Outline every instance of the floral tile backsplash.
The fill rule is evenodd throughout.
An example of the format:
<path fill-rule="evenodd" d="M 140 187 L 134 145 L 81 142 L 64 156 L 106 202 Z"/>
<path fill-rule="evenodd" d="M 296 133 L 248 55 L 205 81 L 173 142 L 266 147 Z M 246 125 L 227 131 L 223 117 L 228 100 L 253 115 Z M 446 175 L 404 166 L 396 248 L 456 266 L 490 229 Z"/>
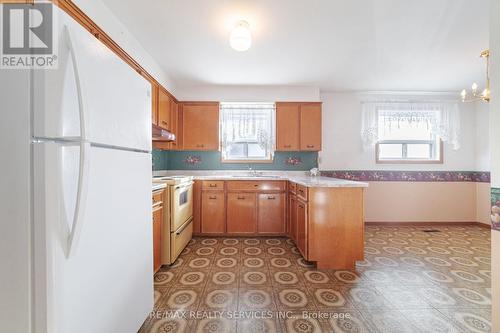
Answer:
<path fill-rule="evenodd" d="M 333 171 L 321 171 L 322 176 L 359 181 L 398 181 L 421 182 L 481 182 L 490 183 L 490 172 L 462 171 L 391 171 L 355 170 L 335 170 Z"/>
<path fill-rule="evenodd" d="M 154 150 L 153 154 L 154 170 L 242 170 L 250 168 L 257 170 L 278 170 L 301 171 L 307 171 L 318 166 L 318 152 L 275 152 L 273 163 L 221 163 L 221 152 L 193 151 L 164 151 Z"/>

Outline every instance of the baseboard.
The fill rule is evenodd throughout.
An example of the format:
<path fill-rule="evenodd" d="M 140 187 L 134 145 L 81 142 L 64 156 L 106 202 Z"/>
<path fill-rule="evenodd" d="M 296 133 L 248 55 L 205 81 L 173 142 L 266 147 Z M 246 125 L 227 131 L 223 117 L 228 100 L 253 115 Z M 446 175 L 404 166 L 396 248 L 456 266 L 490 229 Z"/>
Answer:
<path fill-rule="evenodd" d="M 377 221 L 365 221 L 365 225 L 382 226 L 475 226 L 487 229 L 491 229 L 491 225 L 478 222 L 465 222 L 443 221 L 438 221 L 434 222 L 428 221 L 417 222 L 413 221 L 405 222 L 399 222 L 391 221 L 387 222 Z"/>

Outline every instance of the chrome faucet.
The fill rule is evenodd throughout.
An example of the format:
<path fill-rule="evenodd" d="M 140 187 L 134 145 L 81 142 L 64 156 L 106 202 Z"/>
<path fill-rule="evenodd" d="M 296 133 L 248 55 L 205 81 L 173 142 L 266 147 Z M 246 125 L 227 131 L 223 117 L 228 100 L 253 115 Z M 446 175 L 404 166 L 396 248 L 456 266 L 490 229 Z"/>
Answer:
<path fill-rule="evenodd" d="M 256 170 L 254 170 L 249 164 L 248 168 L 249 174 L 253 176 L 258 176 L 259 174 L 260 173 Z"/>

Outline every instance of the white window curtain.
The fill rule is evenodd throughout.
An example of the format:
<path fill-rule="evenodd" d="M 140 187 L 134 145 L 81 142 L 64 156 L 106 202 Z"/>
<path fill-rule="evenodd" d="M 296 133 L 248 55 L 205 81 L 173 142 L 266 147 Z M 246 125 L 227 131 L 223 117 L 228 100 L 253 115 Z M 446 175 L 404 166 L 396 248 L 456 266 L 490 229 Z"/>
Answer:
<path fill-rule="evenodd" d="M 457 151 L 460 147 L 460 112 L 456 103 L 411 103 L 385 102 L 363 102 L 361 137 L 365 150 L 375 145 L 379 140 L 379 133 L 381 133 L 381 126 L 383 131 L 390 131 L 391 127 L 397 126 L 402 122 L 407 122 L 416 126 L 426 125 L 430 130 L 431 134 L 439 136 L 443 141 L 449 143 Z"/>
<path fill-rule="evenodd" d="M 274 134 L 275 103 L 220 103 L 221 121 L 221 132 L 223 152 L 228 145 L 235 142 L 253 142 L 258 143 L 261 148 L 266 151 L 272 156 L 275 141 Z"/>

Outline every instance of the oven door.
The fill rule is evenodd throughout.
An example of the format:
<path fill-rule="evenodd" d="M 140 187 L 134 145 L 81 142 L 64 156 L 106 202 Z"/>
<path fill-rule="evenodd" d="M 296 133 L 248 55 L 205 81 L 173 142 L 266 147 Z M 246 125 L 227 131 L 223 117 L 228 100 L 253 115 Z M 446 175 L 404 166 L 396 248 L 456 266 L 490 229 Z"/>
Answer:
<path fill-rule="evenodd" d="M 174 232 L 193 216 L 193 182 L 186 183 L 172 186 L 171 199 L 171 232 Z"/>

